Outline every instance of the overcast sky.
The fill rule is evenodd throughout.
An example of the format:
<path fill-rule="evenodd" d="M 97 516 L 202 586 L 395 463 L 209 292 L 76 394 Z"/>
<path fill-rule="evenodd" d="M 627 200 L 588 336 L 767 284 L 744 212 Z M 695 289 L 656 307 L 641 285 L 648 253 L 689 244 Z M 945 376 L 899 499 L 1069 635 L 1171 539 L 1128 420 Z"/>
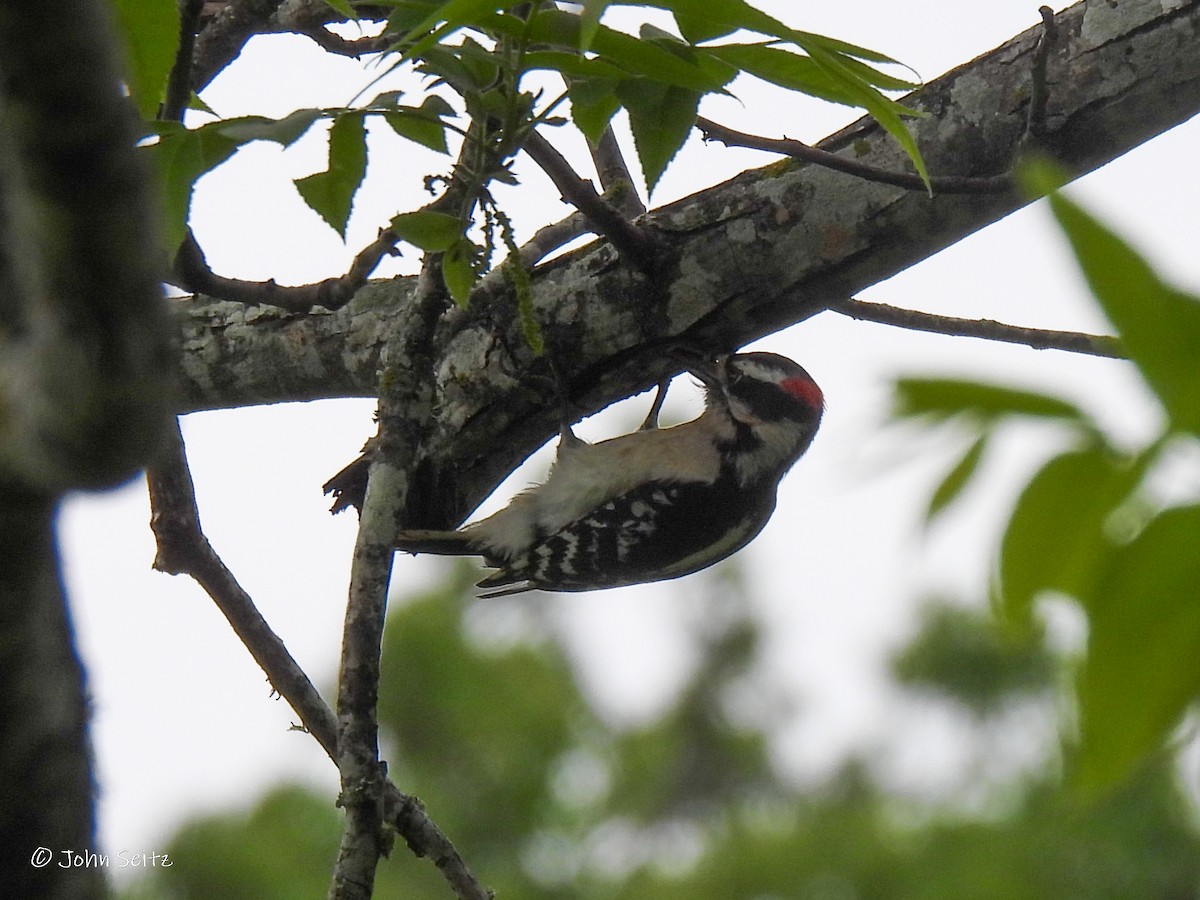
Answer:
<path fill-rule="evenodd" d="M 855 323 L 828 313 L 755 345 L 797 358 L 825 389 L 829 410 L 812 449 L 783 484 L 777 517 L 742 557 L 768 628 L 768 671 L 798 712 L 778 727 L 777 759 L 797 779 L 818 777 L 849 749 L 881 751 L 892 783 L 917 790 L 953 792 L 963 761 L 952 723 L 934 710 L 901 706 L 882 684 L 886 654 L 911 636 L 920 599 L 936 592 L 982 603 L 986 567 L 1018 482 L 1054 444 L 1048 432 L 1016 428 L 988 459 L 984 484 L 927 535 L 919 529 L 919 511 L 931 487 L 964 447 L 960 436 L 933 438 L 885 425 L 889 383 L 898 373 L 955 374 L 1057 392 L 1081 403 L 1120 438 L 1135 443 L 1153 430 L 1158 414 L 1129 364 Z M 303 776 L 336 796 L 336 771 L 312 739 L 286 730 L 295 717 L 285 703 L 271 698 L 264 678 L 205 595 L 188 580 L 155 573 L 144 481 L 118 491 L 70 500 L 61 523 L 66 573 L 94 699 L 102 841 L 107 850 L 161 851 L 175 824 L 196 812 L 245 807 L 273 780 Z M 373 403 L 359 399 L 189 415 L 184 430 L 207 535 L 312 678 L 325 689 L 334 679 L 355 519 L 329 516 L 319 485 L 355 456 L 372 429 Z M 373 140 L 370 172 L 345 244 L 303 206 L 289 180 L 325 168 L 321 136 L 311 135 L 287 151 L 256 144 L 202 182 L 192 220 L 212 264 L 223 275 L 301 283 L 339 273 L 389 216 L 424 203 L 418 178 L 408 194 L 398 194 L 396 172 L 440 172 L 443 162 L 383 133 Z M 861 296 L 895 305 L 1043 327 L 1106 331 L 1041 204 L 1016 214 Z M 689 648 L 676 625 L 688 601 L 686 581 L 591 594 L 513 598 L 479 610 L 482 631 L 501 631 L 524 604 L 549 604 L 602 708 L 619 721 L 638 721 L 660 709 L 689 663 Z M 1013 0 L 963 6 L 948 0 L 896 3 L 862 0 L 835 4 L 762 4 L 791 24 L 884 51 L 931 79 L 1035 24 L 1036 6 Z M 1111 221 L 1179 285 L 1200 291 L 1194 220 L 1200 192 L 1193 168 L 1200 130 L 1193 121 L 1081 181 L 1072 194 Z M 297 107 L 345 105 L 372 76 L 357 62 L 329 57 L 302 38 L 258 38 L 203 96 L 220 115 L 283 115 Z M 713 101 L 703 114 L 751 131 L 814 141 L 858 116 L 843 109 L 797 100 L 737 83 L 738 101 Z M 773 157 L 690 140 L 651 203 L 666 203 Z M 565 211 L 538 170 L 518 164 L 524 185 L 516 218 L 524 234 Z M 618 414 L 585 424 L 586 437 L 607 437 L 639 421 L 650 398 L 643 395 Z M 396 562 L 396 589 L 405 590 L 436 578 L 437 564 L 405 556 Z M 680 380 L 668 409 L 677 419 L 695 412 L 696 394 Z M 550 456 L 545 450 L 507 484 L 508 493 L 540 476 Z M 412 270 L 413 253 L 385 273 Z"/>

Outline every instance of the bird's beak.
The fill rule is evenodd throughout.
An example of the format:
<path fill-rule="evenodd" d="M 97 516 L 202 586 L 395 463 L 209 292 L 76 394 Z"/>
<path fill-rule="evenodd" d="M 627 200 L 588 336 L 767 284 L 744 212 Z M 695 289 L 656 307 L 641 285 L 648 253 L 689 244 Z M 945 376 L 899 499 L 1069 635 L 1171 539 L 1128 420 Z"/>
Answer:
<path fill-rule="evenodd" d="M 722 354 L 715 357 L 696 354 L 684 355 L 679 353 L 678 358 L 688 372 L 696 377 L 707 387 L 714 390 L 719 390 L 726 380 L 726 369 L 729 354 Z"/>

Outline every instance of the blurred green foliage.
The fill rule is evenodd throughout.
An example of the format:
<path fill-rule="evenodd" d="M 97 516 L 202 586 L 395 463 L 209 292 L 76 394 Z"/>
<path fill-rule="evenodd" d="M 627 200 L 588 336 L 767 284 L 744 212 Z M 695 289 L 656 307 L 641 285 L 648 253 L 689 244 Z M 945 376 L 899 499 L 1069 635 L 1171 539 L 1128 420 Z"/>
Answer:
<path fill-rule="evenodd" d="M 999 712 L 1006 703 L 1054 686 L 1058 663 L 1045 648 L 1040 630 L 999 628 L 991 616 L 971 608 L 944 603 L 928 604 L 923 611 L 921 631 L 912 642 L 892 659 L 892 673 L 900 684 L 950 699 L 979 718 Z"/>
<path fill-rule="evenodd" d="M 386 631 L 381 707 L 393 780 L 422 799 L 496 897 L 530 899 L 683 900 L 895 898 L 899 900 L 1062 900 L 1194 897 L 1200 881 L 1200 834 L 1169 759 L 1162 759 L 1096 806 L 1081 809 L 1064 801 L 1057 788 L 1056 759 L 1046 759 L 1044 771 L 1001 785 L 998 804 L 973 815 L 888 793 L 863 761 L 850 760 L 825 784 L 803 787 L 786 780 L 771 762 L 768 736 L 736 702 L 769 691 L 760 656 L 760 631 L 740 583 L 719 573 L 692 581 L 688 622 L 699 658 L 686 682 L 659 719 L 634 729 L 612 727 L 590 704 L 564 651 L 527 597 L 503 600 L 534 625 L 522 639 L 493 643 L 471 637 L 470 571 L 455 569 L 439 590 L 395 604 Z M 295 785 L 274 788 L 247 814 L 211 816 L 183 827 L 167 848 L 174 863 L 127 891 L 124 898 L 292 899 L 324 896 L 341 826 L 332 800 Z M 977 741 L 988 741 L 983 721 L 1014 697 L 1052 699 L 1051 658 L 1039 640 L 1024 635 L 998 639 L 983 615 L 961 607 L 929 606 L 920 635 L 894 659 L 901 682 L 969 709 Z M 380 868 L 376 897 L 447 898 L 451 893 L 432 864 L 414 859 L 400 844 Z"/>
<path fill-rule="evenodd" d="M 1173 462 L 1195 452 L 1200 431 L 1200 298 L 1171 286 L 1124 240 L 1064 195 L 1052 193 L 1049 202 L 1101 311 L 1111 322 L 1133 366 L 1161 407 L 1161 429 L 1145 446 L 1128 448 L 1099 428 L 1088 414 L 1066 400 L 1002 386 L 908 376 L 897 383 L 896 416 L 934 425 L 951 420 L 973 436 L 966 451 L 933 492 L 926 518 L 936 518 L 964 491 L 995 432 L 1018 417 L 1053 423 L 1066 438 L 1067 449 L 1042 464 L 1020 493 L 999 547 L 995 592 L 998 608 L 1010 628 L 1038 629 L 1037 602 L 1049 593 L 1073 598 L 1087 618 L 1088 644 L 1075 672 L 1074 720 L 1064 724 L 1068 752 L 1067 780 L 1081 800 L 1111 790 L 1163 750 L 1200 694 L 1200 498 L 1195 474 L 1174 474 L 1165 493 L 1161 483 Z M 1062 177 L 1045 163 L 1027 167 L 1024 177 L 1036 192 L 1053 190 Z"/>

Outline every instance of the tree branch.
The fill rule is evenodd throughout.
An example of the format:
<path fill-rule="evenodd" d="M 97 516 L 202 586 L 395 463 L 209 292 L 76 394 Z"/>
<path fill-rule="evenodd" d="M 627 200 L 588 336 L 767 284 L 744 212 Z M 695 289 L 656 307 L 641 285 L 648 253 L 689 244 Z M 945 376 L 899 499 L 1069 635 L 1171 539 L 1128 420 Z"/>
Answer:
<path fill-rule="evenodd" d="M 335 311 L 345 306 L 366 283 L 379 262 L 394 251 L 401 238 L 389 228 L 382 228 L 374 241 L 357 254 L 346 273 L 341 276 L 328 278 L 316 283 L 298 286 L 279 285 L 273 280 L 258 282 L 228 278 L 215 274 L 208 265 L 202 249 L 189 229 L 174 261 L 173 282 L 183 290 L 249 305 L 267 305 L 294 312 L 307 312 L 319 307 Z"/>
<path fill-rule="evenodd" d="M 410 519 L 415 499 L 422 495 L 418 476 L 425 458 L 438 458 L 440 449 L 428 440 L 426 424 L 435 418 L 432 403 L 433 337 L 444 312 L 453 305 L 443 280 L 442 253 L 427 253 L 411 299 L 390 324 L 380 360 L 378 382 L 378 429 L 368 463 L 368 476 L 351 568 L 338 686 L 338 759 L 342 789 L 339 803 L 347 813 L 329 892 L 330 900 L 370 900 L 379 857 L 389 852 L 383 828 L 385 765 L 380 761 L 377 712 L 382 638 L 394 552 L 394 533 Z M 476 141 L 465 140 L 445 191 L 429 208 L 467 215 L 484 185 L 474 180 L 480 171 L 468 164 L 477 150 Z"/>
<path fill-rule="evenodd" d="M 160 119 L 171 121 L 182 121 L 192 93 L 192 71 L 194 51 L 204 6 L 204 0 L 182 0 L 179 4 L 180 22 L 180 34 L 174 63 L 169 77 L 165 98 L 159 115 Z"/>
<path fill-rule="evenodd" d="M 657 252 L 649 233 L 629 222 L 619 210 L 595 190 L 590 182 L 579 177 L 566 159 L 541 135 L 535 131 L 530 134 L 522 148 L 547 174 L 565 199 L 591 220 L 597 231 L 610 241 L 617 250 L 644 272 L 653 268 Z"/>
<path fill-rule="evenodd" d="M 387 33 L 348 40 L 318 24 L 303 24 L 296 27 L 296 33 L 306 36 L 327 52 L 356 59 L 366 55 L 382 53 L 395 43 L 396 37 Z"/>
<path fill-rule="evenodd" d="M 925 182 L 915 173 L 887 169 L 870 164 L 792 139 L 763 137 L 742 132 L 703 117 L 697 117 L 696 125 L 706 141 L 716 140 L 728 146 L 737 146 L 780 154 L 870 181 L 917 191 L 926 190 Z M 988 194 L 1012 190 L 1013 180 L 1009 173 L 1005 172 L 991 176 L 930 176 L 930 186 L 936 194 Z"/>
<path fill-rule="evenodd" d="M 289 703 L 305 727 L 337 764 L 338 720 L 298 664 L 204 535 L 182 436 L 176 423 L 160 463 L 147 472 L 152 508 L 151 526 L 159 546 L 153 568 L 170 574 L 191 576 L 210 597 L 265 674 L 273 688 Z M 397 830 L 415 855 L 433 860 L 460 900 L 489 900 L 491 895 L 476 879 L 451 841 L 427 815 L 419 801 L 386 782 L 382 787 L 384 816 Z"/>
<path fill-rule="evenodd" d="M 646 216 L 676 263 L 660 297 L 647 298 L 644 275 L 605 244 L 593 243 L 540 266 L 533 276 L 533 302 L 540 322 L 564 349 L 557 359 L 579 405 L 591 410 L 652 386 L 661 372 L 659 347 L 679 338 L 712 348 L 736 347 L 805 319 L 928 257 L 1029 202 L 1019 193 L 937 196 L 854 179 L 814 166 L 772 165 L 679 201 Z M 1154 0 L 1129 0 L 1113 8 L 1102 0 L 1088 0 L 1056 16 L 1058 40 L 1049 59 L 1054 90 L 1047 102 L 1044 145 L 1073 176 L 1092 170 L 1200 111 L 1200 3 L 1165 9 Z M 189 304 L 184 352 L 187 395 L 204 408 L 368 392 L 391 320 L 381 311 L 403 309 L 413 293 L 412 279 L 369 283 L 360 299 L 337 314 L 284 315 L 265 310 L 243 317 L 231 304 Z M 500 284 L 439 324 L 431 384 L 439 415 L 431 425 L 446 448 L 437 462 L 454 495 L 449 513 L 465 515 L 523 458 L 556 432 L 556 415 L 526 375 L 529 365 L 512 295 Z M 1030 68 L 1044 29 L 1040 25 L 934 81 L 904 101 L 929 113 L 911 124 L 931 169 L 975 176 L 1004 170 L 1028 130 Z M 874 122 L 865 118 L 819 144 L 830 153 L 853 147 L 859 157 L 888 170 L 902 167 L 905 156 Z"/>
<path fill-rule="evenodd" d="M 1016 326 L 986 319 L 970 319 L 940 315 L 882 304 L 847 299 L 830 304 L 828 309 L 855 319 L 909 329 L 952 336 L 972 337 L 995 341 L 1028 345 L 1035 349 L 1052 349 L 1123 360 L 1125 356 L 1118 339 L 1111 336 Z"/>
<path fill-rule="evenodd" d="M 598 143 L 594 146 L 589 143 L 589 147 L 601 186 L 605 195 L 611 197 L 621 214 L 628 219 L 632 219 L 646 212 L 646 208 L 638 195 L 634 180 L 611 125 L 604 130 Z"/>
<path fill-rule="evenodd" d="M 152 510 L 151 527 L 157 542 L 157 554 L 152 567 L 170 575 L 189 575 L 211 597 L 237 636 L 267 676 L 273 689 L 288 701 L 306 728 L 318 741 L 329 756 L 336 761 L 336 720 L 314 686 L 257 609 L 252 600 L 210 544 L 202 529 L 194 486 L 187 461 L 182 435 L 177 421 L 160 462 L 148 470 L 147 477 Z"/>
<path fill-rule="evenodd" d="M 1033 55 L 1029 110 L 1027 119 L 1026 138 L 1039 142 L 1047 132 L 1046 114 L 1049 97 L 1047 81 L 1047 70 L 1051 51 L 1058 37 L 1054 10 L 1047 6 L 1043 6 L 1038 9 L 1042 19 L 1042 32 Z"/>
<path fill-rule="evenodd" d="M 198 94 L 228 65 L 240 54 L 247 40 L 258 33 L 269 30 L 268 24 L 272 15 L 284 0 L 231 0 L 204 28 L 197 37 L 192 68 L 193 81 L 191 86 Z"/>

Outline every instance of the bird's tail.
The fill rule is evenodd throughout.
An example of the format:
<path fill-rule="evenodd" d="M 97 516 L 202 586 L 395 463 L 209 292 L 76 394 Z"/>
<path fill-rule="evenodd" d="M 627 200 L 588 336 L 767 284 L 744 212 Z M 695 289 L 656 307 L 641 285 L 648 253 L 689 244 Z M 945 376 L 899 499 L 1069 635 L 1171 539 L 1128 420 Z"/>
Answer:
<path fill-rule="evenodd" d="M 480 551 L 469 535 L 460 531 L 431 530 L 427 529 L 415 529 L 398 532 L 395 545 L 398 550 L 411 553 L 422 553 L 442 555 L 479 555 Z"/>

